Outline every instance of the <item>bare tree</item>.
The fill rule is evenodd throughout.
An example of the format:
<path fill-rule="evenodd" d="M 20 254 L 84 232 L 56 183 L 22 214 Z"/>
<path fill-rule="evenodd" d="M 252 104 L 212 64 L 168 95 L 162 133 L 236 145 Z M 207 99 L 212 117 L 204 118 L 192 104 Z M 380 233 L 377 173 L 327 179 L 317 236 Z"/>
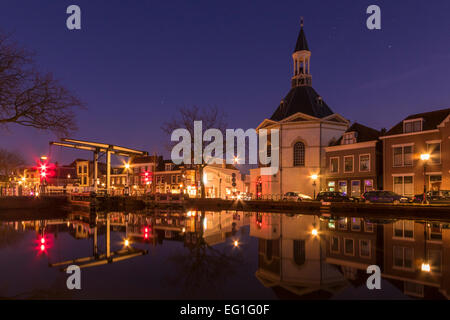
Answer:
<path fill-rule="evenodd" d="M 24 161 L 22 156 L 18 153 L 14 152 L 11 152 L 5 149 L 0 149 L 0 175 L 3 175 L 8 180 L 13 170 L 17 169 L 18 168 L 23 165 L 24 165 Z"/>
<path fill-rule="evenodd" d="M 179 108 L 177 113 L 170 121 L 163 123 L 162 130 L 170 137 L 173 131 L 179 128 L 183 128 L 188 130 L 191 136 L 191 150 L 193 150 L 194 140 L 194 121 L 202 121 L 202 138 L 204 132 L 209 129 L 216 128 L 224 133 L 226 128 L 225 113 L 216 107 L 202 108 L 194 106 L 189 108 L 185 107 Z M 205 188 L 203 178 L 203 169 L 207 164 L 202 157 L 202 163 L 195 165 L 200 179 L 201 193 L 201 197 L 205 199 Z M 194 154 L 191 151 L 191 156 L 193 161 Z M 204 143 L 202 140 L 202 151 L 204 148 Z"/>
<path fill-rule="evenodd" d="M 60 135 L 66 135 L 76 129 L 74 109 L 84 106 L 82 102 L 56 80 L 55 80 L 51 74 L 42 74 L 36 70 L 33 55 L 10 40 L 10 36 L 0 34 L 0 125 L 7 126 L 14 123 L 20 125 L 54 132 Z"/>

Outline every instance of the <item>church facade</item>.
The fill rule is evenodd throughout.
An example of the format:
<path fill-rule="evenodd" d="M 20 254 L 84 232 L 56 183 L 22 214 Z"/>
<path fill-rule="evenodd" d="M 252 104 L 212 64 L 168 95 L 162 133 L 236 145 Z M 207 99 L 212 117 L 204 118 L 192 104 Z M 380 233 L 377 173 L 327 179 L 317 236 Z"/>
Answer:
<path fill-rule="evenodd" d="M 298 192 L 312 197 L 321 190 L 325 189 L 325 179 L 322 175 L 326 169 L 325 148 L 342 136 L 349 126 L 349 121 L 342 116 L 333 112 L 320 95 L 312 88 L 312 78 L 310 70 L 311 51 L 309 50 L 302 22 L 300 31 L 293 54 L 293 75 L 291 79 L 291 88 L 271 117 L 263 120 L 256 130 L 265 129 L 270 130 L 279 129 L 279 171 L 274 175 L 262 175 L 260 168 L 250 169 L 250 192 L 259 197 L 271 197 L 278 198 L 288 192 Z"/>

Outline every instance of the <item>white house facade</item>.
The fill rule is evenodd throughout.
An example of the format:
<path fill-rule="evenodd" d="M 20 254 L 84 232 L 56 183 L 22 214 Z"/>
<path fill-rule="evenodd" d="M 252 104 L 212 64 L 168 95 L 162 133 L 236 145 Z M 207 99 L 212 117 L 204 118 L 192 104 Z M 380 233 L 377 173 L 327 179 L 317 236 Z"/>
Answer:
<path fill-rule="evenodd" d="M 326 167 L 325 158 L 325 148 L 329 146 L 330 142 L 338 140 L 349 126 L 349 121 L 342 116 L 333 112 L 318 93 L 311 86 L 310 62 L 311 54 L 308 47 L 302 24 L 293 55 L 293 62 L 294 68 L 291 83 L 291 89 L 270 118 L 263 120 L 256 129 L 279 130 L 279 171 L 274 175 L 262 175 L 260 168 L 250 169 L 250 192 L 259 197 L 279 197 L 288 192 L 298 192 L 311 196 L 325 188 L 325 180 L 322 176 L 325 172 Z"/>

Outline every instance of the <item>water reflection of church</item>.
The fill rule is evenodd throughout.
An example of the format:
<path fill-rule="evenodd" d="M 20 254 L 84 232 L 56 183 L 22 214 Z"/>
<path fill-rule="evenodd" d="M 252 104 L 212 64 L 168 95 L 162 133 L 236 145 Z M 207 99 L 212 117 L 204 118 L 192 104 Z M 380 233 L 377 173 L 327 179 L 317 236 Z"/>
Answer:
<path fill-rule="evenodd" d="M 366 288 L 367 272 L 368 265 L 377 265 L 381 267 L 383 283 L 410 297 L 432 299 L 449 299 L 450 275 L 448 268 L 450 263 L 450 232 L 447 224 L 425 221 L 399 220 L 393 221 L 371 220 L 353 217 L 323 218 L 301 215 L 289 216 L 281 214 L 256 214 L 250 225 L 250 235 L 259 238 L 258 253 L 258 268 L 256 276 L 264 286 L 272 288 L 281 298 L 330 298 L 350 288 Z M 318 234 L 313 237 L 313 229 L 318 230 Z"/>

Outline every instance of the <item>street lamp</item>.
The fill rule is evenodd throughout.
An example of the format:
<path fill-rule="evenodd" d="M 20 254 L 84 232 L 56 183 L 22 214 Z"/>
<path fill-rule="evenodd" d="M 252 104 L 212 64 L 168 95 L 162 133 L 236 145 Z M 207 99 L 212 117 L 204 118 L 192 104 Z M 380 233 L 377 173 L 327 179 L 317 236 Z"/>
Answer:
<path fill-rule="evenodd" d="M 424 183 L 424 187 L 423 202 L 421 203 L 425 204 L 426 202 L 426 197 L 427 187 L 426 189 L 427 182 L 426 171 L 427 163 L 430 158 L 430 154 L 426 153 L 422 153 L 420 156 L 420 158 L 423 162 L 423 167 Z"/>
<path fill-rule="evenodd" d="M 129 177 L 130 163 L 128 162 L 124 164 L 124 167 L 126 171 L 127 176 L 126 189 L 126 195 L 130 194 L 129 193 L 129 187 L 130 183 L 129 182 Z"/>
<path fill-rule="evenodd" d="M 311 179 L 313 180 L 313 184 L 312 184 L 314 188 L 314 193 L 313 200 L 315 200 L 316 196 L 316 180 L 318 179 L 318 175 L 317 174 L 313 174 L 312 176 L 311 174 Z"/>

